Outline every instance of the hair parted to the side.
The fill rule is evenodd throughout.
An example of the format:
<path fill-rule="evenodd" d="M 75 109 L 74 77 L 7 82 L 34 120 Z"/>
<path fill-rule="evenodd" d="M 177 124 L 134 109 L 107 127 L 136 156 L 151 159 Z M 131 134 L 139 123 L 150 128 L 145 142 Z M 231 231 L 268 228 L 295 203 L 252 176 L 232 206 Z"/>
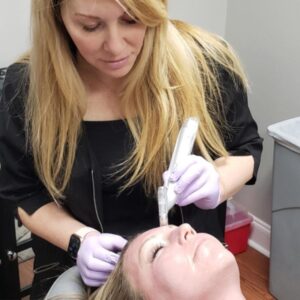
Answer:
<path fill-rule="evenodd" d="M 122 96 L 123 109 L 135 141 L 135 147 L 128 160 L 119 166 L 123 176 L 131 175 L 124 189 L 139 180 L 144 179 L 146 192 L 155 193 L 162 180 L 162 173 L 167 169 L 180 127 L 189 116 L 197 116 L 200 121 L 200 127 L 196 141 L 199 152 L 207 159 L 212 161 L 211 156 L 226 156 L 227 152 L 224 146 L 224 140 L 220 133 L 222 128 L 228 128 L 222 104 L 221 93 L 222 88 L 220 70 L 226 70 L 235 84 L 241 88 L 247 89 L 247 82 L 246 77 L 232 48 L 221 38 L 189 24 L 179 21 L 168 19 L 166 8 L 166 1 L 154 0 L 123 0 L 122 4 L 143 23 L 149 26 L 145 38 L 143 50 L 136 65 L 127 78 L 127 84 Z M 129 118 L 133 111 L 137 118 Z"/>
<path fill-rule="evenodd" d="M 60 201 L 63 197 L 63 192 L 69 180 L 75 156 L 76 146 L 80 130 L 81 122 L 85 111 L 84 90 L 82 82 L 76 69 L 75 58 L 72 52 L 72 46 L 61 21 L 60 14 L 60 5 L 64 0 L 39 0 L 31 2 L 32 47 L 29 56 L 29 68 L 30 84 L 25 113 L 26 117 L 26 129 L 28 138 L 33 154 L 36 169 L 41 179 L 54 199 Z"/>
<path fill-rule="evenodd" d="M 121 96 L 122 108 L 135 142 L 134 148 L 125 162 L 120 165 L 118 175 L 128 178 L 123 190 L 140 180 L 144 180 L 144 186 L 147 193 L 154 193 L 161 182 L 161 175 L 167 168 L 180 126 L 187 117 L 196 116 L 200 119 L 200 128 L 196 143 L 200 153 L 207 159 L 211 160 L 210 154 L 218 156 L 227 155 L 220 132 L 221 127 L 227 125 L 223 114 L 220 96 L 221 89 L 218 71 L 220 66 L 225 69 L 246 88 L 246 81 L 238 61 L 231 48 L 220 38 L 187 24 L 177 21 L 170 21 L 167 13 L 166 0 L 117 0 L 131 15 L 147 26 L 143 48 L 134 67 L 126 78 L 126 84 Z M 59 200 L 63 199 L 63 193 L 70 178 L 82 122 L 86 107 L 84 86 L 76 68 L 76 55 L 74 46 L 63 25 L 60 15 L 61 2 L 70 0 L 34 0 L 32 4 L 32 47 L 29 55 L 30 83 L 29 95 L 26 104 L 27 134 L 32 149 L 36 169 L 41 179 L 54 199 Z"/>

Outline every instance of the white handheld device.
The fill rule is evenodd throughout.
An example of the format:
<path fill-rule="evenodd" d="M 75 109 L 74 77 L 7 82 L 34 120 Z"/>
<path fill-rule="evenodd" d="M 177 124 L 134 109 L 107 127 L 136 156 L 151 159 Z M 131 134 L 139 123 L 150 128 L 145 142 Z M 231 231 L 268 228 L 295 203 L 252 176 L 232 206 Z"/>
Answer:
<path fill-rule="evenodd" d="M 197 133 L 199 125 L 198 119 L 194 117 L 189 117 L 183 124 L 179 132 L 168 170 L 170 175 L 174 171 L 176 166 L 187 156 L 191 154 Z M 171 208 L 175 205 L 177 196 L 174 191 L 175 183 L 174 183 L 168 179 L 163 186 L 158 188 L 158 200 L 159 216 L 160 226 L 168 225 L 168 213 Z"/>

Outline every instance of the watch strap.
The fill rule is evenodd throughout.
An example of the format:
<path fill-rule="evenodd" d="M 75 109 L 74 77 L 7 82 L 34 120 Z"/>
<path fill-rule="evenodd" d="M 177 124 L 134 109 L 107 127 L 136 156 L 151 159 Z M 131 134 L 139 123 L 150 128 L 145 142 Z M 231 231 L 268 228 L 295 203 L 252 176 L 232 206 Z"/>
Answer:
<path fill-rule="evenodd" d="M 90 227 L 83 227 L 81 228 L 74 233 L 76 235 L 79 237 L 81 242 L 82 242 L 86 235 L 91 232 L 99 232 L 95 229 Z"/>

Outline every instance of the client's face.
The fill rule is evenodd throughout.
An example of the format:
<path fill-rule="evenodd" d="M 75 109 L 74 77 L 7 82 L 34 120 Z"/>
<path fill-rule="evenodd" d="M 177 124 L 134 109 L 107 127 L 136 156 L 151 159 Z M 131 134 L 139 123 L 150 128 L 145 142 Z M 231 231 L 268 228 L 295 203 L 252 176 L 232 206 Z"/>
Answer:
<path fill-rule="evenodd" d="M 173 226 L 166 226 L 153 229 L 142 234 L 132 241 L 125 254 L 124 259 L 124 270 L 130 283 L 145 296 L 146 299 L 187 299 L 191 300 L 209 296 L 218 289 L 221 297 L 220 283 L 224 282 L 228 283 L 228 279 L 239 282 L 239 274 L 237 265 L 233 256 L 218 240 L 210 235 L 202 233 L 198 234 L 187 224 L 184 224 L 179 227 Z"/>

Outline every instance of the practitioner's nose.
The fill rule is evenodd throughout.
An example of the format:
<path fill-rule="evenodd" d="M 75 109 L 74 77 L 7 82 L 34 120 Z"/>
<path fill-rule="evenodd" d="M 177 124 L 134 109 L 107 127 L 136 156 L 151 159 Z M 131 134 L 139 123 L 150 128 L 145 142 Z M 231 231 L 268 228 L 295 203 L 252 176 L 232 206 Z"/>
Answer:
<path fill-rule="evenodd" d="M 119 27 L 116 25 L 107 27 L 104 43 L 104 47 L 105 51 L 109 52 L 110 54 L 119 58 L 123 51 L 125 46 L 125 40 L 123 36 L 123 34 Z"/>

